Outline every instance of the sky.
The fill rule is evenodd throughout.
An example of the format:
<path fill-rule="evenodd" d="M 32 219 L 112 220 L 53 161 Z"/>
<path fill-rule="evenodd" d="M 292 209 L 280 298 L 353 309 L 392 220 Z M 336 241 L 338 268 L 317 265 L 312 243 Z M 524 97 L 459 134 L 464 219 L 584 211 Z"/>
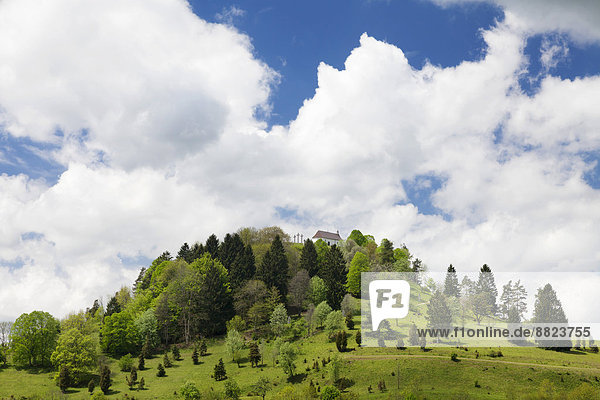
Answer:
<path fill-rule="evenodd" d="M 85 5 L 75 0 L 3 0 L 0 4 L 0 282 L 0 320 L 41 309 L 61 317 L 132 283 L 141 268 L 165 250 L 175 254 L 183 242 L 204 241 L 213 231 L 220 237 L 241 227 L 279 225 L 289 232 L 312 236 L 317 229 L 339 231 L 344 238 L 353 228 L 406 246 L 434 272 L 452 263 L 459 271 L 473 271 L 486 262 L 495 271 L 598 271 L 600 262 L 600 40 L 600 3 L 594 0 L 356 0 L 327 2 L 134 0 L 108 0 Z"/>

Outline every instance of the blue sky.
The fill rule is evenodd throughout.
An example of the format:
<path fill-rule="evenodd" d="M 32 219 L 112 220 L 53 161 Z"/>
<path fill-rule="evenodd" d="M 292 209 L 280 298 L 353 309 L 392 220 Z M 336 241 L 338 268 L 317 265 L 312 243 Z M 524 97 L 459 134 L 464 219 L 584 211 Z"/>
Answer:
<path fill-rule="evenodd" d="M 166 249 L 175 252 L 182 243 L 203 240 L 213 232 L 221 236 L 240 227 L 276 225 L 311 237 L 316 229 L 339 230 L 343 236 L 355 228 L 406 245 L 434 271 L 452 263 L 461 270 L 477 269 L 484 261 L 498 270 L 598 270 L 600 256 L 595 249 L 600 238 L 600 25 L 600 5 L 594 1 L 445 0 L 292 2 L 270 1 L 197 1 L 115 0 L 84 6 L 76 0 L 57 0 L 39 5 L 35 0 L 4 0 L 0 5 L 0 277 L 11 290 L 0 292 L 0 318 L 40 305 L 60 315 L 130 283 L 143 265 Z"/>

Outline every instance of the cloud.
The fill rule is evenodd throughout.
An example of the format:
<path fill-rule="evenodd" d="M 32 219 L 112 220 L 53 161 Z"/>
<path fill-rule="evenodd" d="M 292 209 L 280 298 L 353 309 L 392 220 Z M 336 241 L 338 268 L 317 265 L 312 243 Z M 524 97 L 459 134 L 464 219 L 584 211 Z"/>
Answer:
<path fill-rule="evenodd" d="M 245 15 L 245 11 L 243 9 L 239 8 L 233 5 L 228 8 L 224 7 L 221 12 L 215 15 L 217 21 L 224 23 L 228 25 L 232 25 L 235 18 L 241 17 Z"/>
<path fill-rule="evenodd" d="M 6 0 L 0 4 L 0 103 L 2 107 L 0 122 L 11 135 L 60 144 L 63 149 L 55 158 L 66 166 L 73 157 L 72 146 L 86 150 L 86 158 L 100 160 L 117 167 L 160 166 L 195 153 L 229 129 L 250 133 L 264 127 L 264 123 L 253 117 L 258 109 L 268 110 L 268 95 L 276 74 L 263 63 L 254 58 L 249 38 L 230 27 L 206 22 L 196 17 L 185 1 L 139 0 L 124 2 L 113 0 L 101 3 L 85 4 L 69 0 L 46 2 Z"/>
<path fill-rule="evenodd" d="M 428 64 L 419 70 L 412 67 L 401 49 L 364 34 L 340 71 L 323 63 L 318 68 L 318 86 L 289 125 L 270 128 L 254 116 L 257 109 L 268 108 L 268 95 L 276 74 L 253 56 L 249 38 L 228 26 L 208 23 L 192 15 L 185 3 L 154 0 L 82 7 L 75 1 L 59 0 L 51 8 L 44 3 L 29 15 L 29 0 L 0 3 L 0 66 L 0 100 L 4 125 L 10 135 L 55 143 L 47 152 L 66 167 L 56 184 L 24 176 L 0 176 L 0 276 L 4 285 L 0 295 L 0 318 L 16 317 L 20 313 L 42 308 L 61 316 L 131 283 L 141 266 L 123 259 L 154 258 L 164 250 L 175 252 L 184 241 L 204 240 L 212 231 L 220 236 L 241 226 L 278 224 L 290 231 L 310 235 L 314 229 L 339 229 L 344 234 L 355 228 L 405 244 L 434 270 L 452 263 L 461 270 L 479 268 L 485 261 L 496 270 L 591 270 L 599 264 L 600 195 L 582 179 L 593 166 L 581 153 L 598 150 L 599 76 L 570 81 L 544 75 L 537 93 L 530 97 L 521 92 L 519 81 L 528 68 L 524 50 L 528 31 L 522 20 L 508 12 L 505 19 L 482 33 L 486 46 L 484 58 L 445 68 Z M 442 215 L 425 215 L 408 200 L 403 182 L 442 182 L 429 190 L 431 203 Z M 76 12 L 80 21 L 60 20 Z"/>
<path fill-rule="evenodd" d="M 600 3 L 594 0 L 529 0 L 525 1 L 519 0 L 429 0 L 437 4 L 445 6 L 457 4 L 480 3 L 489 3 L 497 5 L 514 14 L 521 20 L 523 27 L 531 33 L 559 32 L 568 34 L 575 40 L 581 43 L 598 43 L 600 39 L 600 26 L 598 22 L 600 18 Z"/>

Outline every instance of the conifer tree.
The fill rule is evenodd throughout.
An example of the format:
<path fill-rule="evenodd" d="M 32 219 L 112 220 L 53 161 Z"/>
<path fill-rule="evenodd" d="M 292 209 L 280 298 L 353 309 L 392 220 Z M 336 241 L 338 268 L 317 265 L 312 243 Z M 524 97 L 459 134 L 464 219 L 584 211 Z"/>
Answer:
<path fill-rule="evenodd" d="M 177 258 L 185 261 L 190 264 L 193 260 L 192 257 L 193 255 L 189 246 L 187 242 L 185 242 L 181 247 L 178 253 Z"/>
<path fill-rule="evenodd" d="M 486 301 L 490 308 L 492 316 L 496 314 L 498 309 L 497 305 L 496 300 L 498 293 L 495 282 L 494 276 L 491 270 L 487 264 L 484 264 L 480 270 L 478 281 L 475 288 L 475 294 L 484 294 L 486 297 Z"/>
<path fill-rule="evenodd" d="M 327 301 L 333 310 L 339 310 L 344 296 L 346 292 L 346 265 L 341 252 L 336 245 L 332 245 L 325 258 L 325 267 L 323 273 L 323 279 L 327 288 Z"/>
<path fill-rule="evenodd" d="M 197 365 L 199 362 L 199 356 L 198 352 L 197 347 L 194 347 L 194 349 L 192 355 L 192 360 L 194 365 Z"/>
<path fill-rule="evenodd" d="M 59 371 L 58 382 L 57 382 L 60 389 L 62 393 L 65 393 L 67 389 L 71 386 L 71 378 L 69 368 L 65 365 L 61 365 Z"/>
<path fill-rule="evenodd" d="M 311 239 L 306 239 L 301 253 L 300 260 L 300 267 L 308 271 L 310 278 L 318 274 L 319 268 L 316 250 L 314 244 Z"/>
<path fill-rule="evenodd" d="M 250 245 L 242 247 L 242 248 L 236 255 L 228 269 L 231 283 L 232 289 L 237 289 L 243 286 L 248 280 L 252 279 L 256 272 L 255 261 L 254 254 Z M 235 235 L 239 238 L 238 234 Z"/>
<path fill-rule="evenodd" d="M 539 288 L 536 295 L 532 321 L 534 323 L 560 323 L 565 324 L 569 322 L 563 310 L 562 305 L 553 288 L 550 284 L 546 284 L 543 288 Z M 541 340 L 537 342 L 539 346 L 550 347 L 571 347 L 571 340 L 555 341 Z"/>
<path fill-rule="evenodd" d="M 219 241 L 215 234 L 211 234 L 208 238 L 204 247 L 205 252 L 208 252 L 211 256 L 214 259 L 218 258 Z"/>
<path fill-rule="evenodd" d="M 204 246 L 202 243 L 196 242 L 191 248 L 191 256 L 192 262 L 197 259 L 202 257 L 205 251 Z"/>
<path fill-rule="evenodd" d="M 255 342 L 251 342 L 249 346 L 249 357 L 251 364 L 252 367 L 258 367 L 260 363 L 261 357 L 261 356 L 258 344 Z"/>
<path fill-rule="evenodd" d="M 283 245 L 279 236 L 280 235 L 276 235 L 272 243 L 270 248 L 265 255 L 261 264 L 257 271 L 258 277 L 269 287 L 273 287 L 277 288 L 281 296 L 285 299 L 288 289 L 288 284 L 287 280 L 288 276 L 288 262 Z"/>
<path fill-rule="evenodd" d="M 164 368 L 162 364 L 160 363 L 159 362 L 157 369 L 157 375 L 158 377 L 162 377 L 166 376 L 166 373 Z"/>
<path fill-rule="evenodd" d="M 200 343 L 199 351 L 201 356 L 205 356 L 207 353 L 207 347 L 205 339 L 202 339 Z"/>
<path fill-rule="evenodd" d="M 394 263 L 394 250 L 393 243 L 387 239 L 383 238 L 379 250 L 379 261 L 384 265 L 390 265 Z"/>
<path fill-rule="evenodd" d="M 214 378 L 216 381 L 220 381 L 226 379 L 226 371 L 222 358 L 221 358 L 214 368 Z"/>
<path fill-rule="evenodd" d="M 140 370 L 141 371 L 145 369 L 145 358 L 143 352 L 141 352 L 138 357 L 138 370 Z"/>
<path fill-rule="evenodd" d="M 447 270 L 447 274 L 445 279 L 444 290 L 444 295 L 449 297 L 450 296 L 459 297 L 460 295 L 459 284 L 455 269 L 451 263 Z"/>
<path fill-rule="evenodd" d="M 111 384 L 112 384 L 111 379 L 111 372 L 108 366 L 107 365 L 103 365 L 101 369 L 100 377 L 100 381 L 99 385 L 101 390 L 105 395 L 109 392 Z"/>
<path fill-rule="evenodd" d="M 452 323 L 452 314 L 450 309 L 447 304 L 447 301 L 443 294 L 438 290 L 433 295 L 430 299 L 428 306 L 427 315 L 428 327 L 436 329 L 443 329 L 451 327 Z"/>

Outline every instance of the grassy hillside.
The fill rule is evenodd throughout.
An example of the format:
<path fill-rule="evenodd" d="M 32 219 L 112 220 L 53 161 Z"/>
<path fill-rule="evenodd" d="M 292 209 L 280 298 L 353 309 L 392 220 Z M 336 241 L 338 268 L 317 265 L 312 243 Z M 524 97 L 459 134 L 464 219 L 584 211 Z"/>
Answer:
<path fill-rule="evenodd" d="M 344 361 L 341 374 L 351 385 L 346 391 L 354 394 L 354 398 L 379 399 L 403 399 L 409 393 L 428 399 L 503 399 L 518 398 L 552 385 L 554 392 L 565 394 L 574 390 L 584 390 L 581 385 L 589 385 L 588 389 L 600 394 L 600 355 L 579 351 L 563 353 L 533 348 L 502 348 L 503 357 L 489 357 L 490 348 L 467 349 L 443 348 L 398 350 L 394 348 L 355 348 L 354 335 L 357 331 L 351 331 L 352 335 L 348 342 L 352 350 L 342 354 Z M 224 381 L 216 382 L 211 376 L 215 365 L 221 357 L 225 362 L 228 378 L 236 380 L 242 391 L 242 398 L 261 398 L 248 396 L 252 391 L 252 386 L 262 377 L 267 378 L 273 385 L 266 398 L 275 398 L 280 391 L 290 384 L 296 389 L 297 397 L 283 397 L 305 399 L 309 381 L 313 381 L 318 389 L 330 384 L 329 365 L 323 368 L 321 361 L 339 354 L 334 344 L 328 341 L 324 332 L 294 342 L 300 353 L 296 361 L 296 376 L 291 383 L 281 367 L 272 365 L 269 354 L 264 354 L 264 365 L 260 368 L 252 368 L 246 357 L 239 368 L 227 355 L 223 339 L 209 340 L 207 357 L 200 357 L 200 365 L 192 365 L 191 349 L 182 349 L 182 359 L 166 370 L 168 376 L 160 378 L 156 376 L 157 364 L 163 360 L 161 355 L 146 361 L 146 370 L 138 372 L 138 379 L 144 377 L 146 389 L 142 391 L 130 391 L 125 382 L 126 373 L 118 370 L 117 360 L 108 359 L 112 372 L 112 391 L 108 398 L 115 399 L 131 398 L 142 399 L 165 399 L 178 398 L 177 394 L 185 381 L 192 381 L 202 391 L 224 392 Z M 70 389 L 66 396 L 61 395 L 52 379 L 55 372 L 19 370 L 10 367 L 0 370 L 0 398 L 21 397 L 84 399 L 90 398 L 86 388 Z M 379 381 L 385 381 L 386 391 L 377 390 Z M 458 361 L 450 361 L 451 353 L 457 353 Z M 316 360 L 320 362 L 319 371 L 312 368 Z M 367 389 L 371 385 L 372 393 Z"/>

